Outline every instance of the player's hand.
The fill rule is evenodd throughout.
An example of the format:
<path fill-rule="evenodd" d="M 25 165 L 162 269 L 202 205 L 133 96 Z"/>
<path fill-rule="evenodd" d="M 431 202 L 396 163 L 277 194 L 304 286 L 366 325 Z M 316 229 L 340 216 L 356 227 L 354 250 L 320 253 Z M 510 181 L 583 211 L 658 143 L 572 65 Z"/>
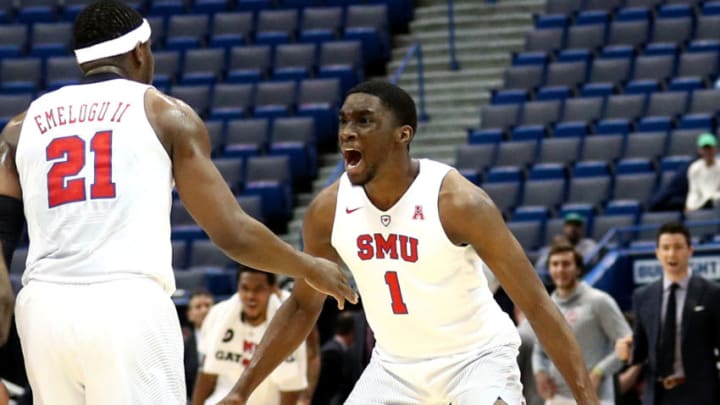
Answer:
<path fill-rule="evenodd" d="M 556 393 L 557 388 L 553 380 L 544 371 L 540 371 L 535 374 L 536 386 L 539 394 L 543 399 L 548 400 L 554 397 Z"/>
<path fill-rule="evenodd" d="M 633 338 L 632 334 L 631 334 L 624 337 L 617 339 L 615 345 L 615 352 L 617 357 L 621 360 L 626 362 L 630 360 L 633 342 Z"/>
<path fill-rule="evenodd" d="M 312 273 L 306 276 L 305 281 L 313 288 L 320 292 L 333 297 L 337 301 L 339 310 L 344 309 L 345 300 L 355 304 L 358 302 L 358 295 L 351 288 L 347 277 L 338 264 L 322 258 L 315 257 L 316 262 L 315 269 Z"/>
<path fill-rule="evenodd" d="M 14 295 L 7 269 L 0 268 L 0 346 L 4 345 L 8 338 L 13 313 L 14 301 Z"/>
<path fill-rule="evenodd" d="M 237 394 L 232 391 L 226 395 L 217 405 L 245 405 L 246 401 Z"/>
<path fill-rule="evenodd" d="M 593 370 L 592 369 L 589 373 L 590 379 L 594 389 L 596 393 L 597 392 L 602 382 L 603 378 L 602 374 L 599 373 Z"/>

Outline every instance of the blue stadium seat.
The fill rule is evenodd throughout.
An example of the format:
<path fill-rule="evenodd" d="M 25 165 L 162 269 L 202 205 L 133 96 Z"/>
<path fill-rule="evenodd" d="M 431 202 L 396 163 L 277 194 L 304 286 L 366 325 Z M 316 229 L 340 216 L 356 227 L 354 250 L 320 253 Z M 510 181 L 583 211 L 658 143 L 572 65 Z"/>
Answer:
<path fill-rule="evenodd" d="M 209 41 L 209 45 L 213 47 L 223 47 L 227 49 L 232 47 L 245 45 L 251 40 L 253 33 L 253 14 L 248 12 L 241 13 L 231 12 L 220 12 L 213 15 L 212 28 Z"/>
<path fill-rule="evenodd" d="M 542 229 L 542 225 L 541 221 L 526 221 L 518 222 L 512 221 L 507 224 L 509 229 L 524 249 L 530 251 L 535 250 L 539 247 L 542 237 L 541 233 Z"/>
<path fill-rule="evenodd" d="M 364 79 L 362 45 L 360 41 L 335 41 L 331 42 L 326 42 L 321 45 L 318 73 L 318 77 L 323 78 L 339 78 L 341 87 L 341 94 L 345 94 L 349 89 Z"/>
<path fill-rule="evenodd" d="M 227 124 L 227 134 L 225 140 L 224 156 L 235 157 L 245 157 L 258 156 L 263 154 L 267 151 L 269 142 L 269 128 L 268 119 L 264 118 L 255 118 L 257 119 L 235 120 L 230 120 Z"/>
<path fill-rule="evenodd" d="M 210 106 L 209 119 L 216 119 L 225 120 L 242 118 L 248 116 L 252 105 L 254 88 L 253 84 L 244 83 L 240 84 L 232 83 L 218 83 L 214 88 L 212 101 Z"/>
<path fill-rule="evenodd" d="M 298 11 L 294 10 L 263 10 L 259 12 L 258 17 L 257 28 L 255 42 L 258 44 L 271 45 L 275 45 L 294 42 L 296 38 L 298 29 Z"/>
<path fill-rule="evenodd" d="M 290 169 L 293 180 L 309 180 L 317 177 L 317 150 L 314 123 L 312 118 L 308 117 L 292 117 L 290 118 L 276 118 L 273 124 L 269 153 L 272 155 L 287 155 L 290 159 Z"/>
<path fill-rule="evenodd" d="M 179 99 L 186 103 L 196 111 L 196 113 L 202 117 L 206 117 L 210 102 L 210 88 L 206 85 L 173 85 L 170 90 L 170 95 Z"/>
<path fill-rule="evenodd" d="M 30 55 L 46 58 L 52 56 L 65 56 L 69 54 L 70 46 L 72 39 L 72 28 L 70 23 L 64 22 L 58 23 L 36 23 L 32 25 L 32 41 L 30 45 Z"/>
<path fill-rule="evenodd" d="M 183 71 L 181 77 L 181 83 L 185 85 L 212 85 L 221 80 L 223 75 L 223 71 L 225 66 L 225 54 L 223 49 L 206 48 L 206 49 L 188 49 L 185 54 Z"/>
<path fill-rule="evenodd" d="M 516 181 L 511 181 L 509 182 L 483 183 L 482 188 L 491 198 L 499 210 L 503 213 L 505 217 L 508 217 L 517 204 L 520 195 L 521 187 L 521 183 Z"/>
<path fill-rule="evenodd" d="M 315 72 L 316 58 L 316 48 L 315 44 L 309 43 L 301 44 L 288 44 L 278 45 L 275 49 L 275 55 L 272 79 L 281 81 L 288 80 L 295 80 L 297 81 L 314 76 Z"/>
<path fill-rule="evenodd" d="M 24 58 L 20 59 L 0 59 L 0 90 L 4 94 L 28 93 L 34 95 L 39 89 L 42 78 L 42 64 L 40 58 Z"/>
<path fill-rule="evenodd" d="M 496 149 L 496 145 L 492 144 L 484 144 L 480 145 L 460 145 L 457 150 L 456 155 L 455 166 L 462 175 L 478 186 L 482 181 L 484 173 L 493 163 Z"/>
<path fill-rule="evenodd" d="M 187 240 L 202 237 L 204 233 L 202 230 L 189 213 L 181 201 L 177 200 L 178 201 L 173 201 L 171 211 L 171 235 L 174 240 Z"/>
<path fill-rule="evenodd" d="M 268 77 L 271 61 L 271 50 L 270 46 L 265 45 L 261 46 L 254 46 L 232 47 L 230 51 L 227 78 L 227 82 L 242 83 L 256 83 Z"/>
<path fill-rule="evenodd" d="M 171 50 L 187 50 L 196 48 L 204 45 L 209 23 L 209 19 L 207 14 L 198 14 L 194 15 L 172 15 L 169 17 L 165 41 L 165 48 Z"/>
<path fill-rule="evenodd" d="M 263 214 L 268 221 L 287 221 L 290 217 L 292 206 L 292 189 L 289 156 L 257 156 L 247 159 L 246 178 L 246 185 L 243 195 L 257 195 L 261 197 L 263 206 Z"/>
<path fill-rule="evenodd" d="M 25 49 L 28 39 L 28 28 L 24 25 L 4 25 L 0 31 L 0 57 L 4 58 L 20 56 Z"/>
<path fill-rule="evenodd" d="M 45 63 L 45 86 L 48 91 L 54 90 L 66 85 L 73 84 L 77 84 L 81 78 L 81 72 L 76 61 L 75 57 L 49 57 Z"/>
<path fill-rule="evenodd" d="M 240 158 L 223 158 L 221 159 L 213 159 L 213 162 L 220 173 L 234 194 L 238 194 L 244 189 L 244 161 Z"/>
<path fill-rule="evenodd" d="M 287 116 L 294 109 L 296 102 L 296 83 L 292 81 L 285 81 L 281 82 L 262 82 L 257 85 L 254 102 L 255 107 L 253 117 L 262 117 L 273 118 Z"/>
<path fill-rule="evenodd" d="M 342 28 L 342 17 L 343 11 L 341 7 L 305 7 L 302 11 L 302 20 L 299 38 L 300 42 L 305 42 L 318 44 L 339 39 Z"/>
<path fill-rule="evenodd" d="M 383 4 L 381 5 L 354 5 L 348 6 L 346 13 L 346 19 L 344 39 L 349 40 L 357 40 L 362 43 L 363 55 L 366 63 L 378 63 L 389 59 L 390 53 L 390 46 L 388 25 L 387 6 Z"/>
<path fill-rule="evenodd" d="M 46 23 L 54 21 L 56 17 L 57 8 L 55 0 L 23 0 L 17 3 L 16 19 L 19 22 L 27 24 L 42 23 Z"/>
<path fill-rule="evenodd" d="M 340 81 L 336 78 L 328 79 L 308 79 L 301 81 L 299 89 L 297 116 L 307 116 L 313 118 L 317 139 L 319 144 L 335 144 L 337 140 L 337 136 L 338 126 L 337 117 L 340 100 Z"/>
<path fill-rule="evenodd" d="M 554 209 L 562 203 L 565 199 L 566 183 L 565 179 L 530 180 L 524 183 L 523 198 L 522 196 L 521 205 L 526 206 L 542 206 Z"/>

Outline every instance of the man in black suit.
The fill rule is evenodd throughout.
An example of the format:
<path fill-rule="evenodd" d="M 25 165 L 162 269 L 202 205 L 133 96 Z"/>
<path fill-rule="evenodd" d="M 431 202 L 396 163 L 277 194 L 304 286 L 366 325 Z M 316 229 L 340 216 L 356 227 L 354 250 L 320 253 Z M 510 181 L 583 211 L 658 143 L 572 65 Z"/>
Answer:
<path fill-rule="evenodd" d="M 186 316 L 192 327 L 192 329 L 183 330 L 184 338 L 184 362 L 187 396 L 191 399 L 199 365 L 199 356 L 197 348 L 199 333 L 204 320 L 214 303 L 214 299 L 211 293 L 205 290 L 194 291 L 190 296 Z"/>
<path fill-rule="evenodd" d="M 635 364 L 646 363 L 645 383 L 642 404 L 650 405 L 720 404 L 720 382 L 717 365 L 718 357 L 715 351 L 720 349 L 720 286 L 690 272 L 688 263 L 692 254 L 691 239 L 688 229 L 680 223 L 666 223 L 658 231 L 656 255 L 663 268 L 663 278 L 635 291 L 633 301 L 636 317 L 633 335 L 618 340 L 616 348 L 617 356 L 624 360 L 630 359 Z"/>
<path fill-rule="evenodd" d="M 333 339 L 328 340 L 321 348 L 321 368 L 317 386 L 313 396 L 312 405 L 341 405 L 348 396 L 354 384 L 354 380 L 351 380 L 351 369 L 349 349 L 354 339 L 354 314 L 350 311 L 344 311 L 339 313 L 336 319 L 335 332 Z"/>

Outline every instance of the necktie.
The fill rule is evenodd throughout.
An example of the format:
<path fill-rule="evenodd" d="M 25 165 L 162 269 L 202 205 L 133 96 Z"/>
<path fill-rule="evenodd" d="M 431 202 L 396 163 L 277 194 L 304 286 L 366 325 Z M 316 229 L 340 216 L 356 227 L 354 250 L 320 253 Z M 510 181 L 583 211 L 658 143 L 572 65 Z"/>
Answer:
<path fill-rule="evenodd" d="M 670 287 L 663 327 L 660 347 L 659 366 L 659 376 L 666 377 L 673 374 L 674 370 L 675 345 L 676 341 L 676 291 L 679 287 L 677 283 L 672 283 Z"/>

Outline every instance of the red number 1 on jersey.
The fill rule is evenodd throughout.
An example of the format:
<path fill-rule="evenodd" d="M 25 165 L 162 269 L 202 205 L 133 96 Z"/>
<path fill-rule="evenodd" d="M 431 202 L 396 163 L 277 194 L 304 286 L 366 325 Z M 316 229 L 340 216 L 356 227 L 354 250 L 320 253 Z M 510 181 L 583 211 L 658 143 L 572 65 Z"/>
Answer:
<path fill-rule="evenodd" d="M 392 309 L 394 314 L 407 314 L 408 312 L 407 307 L 403 300 L 398 278 L 397 272 L 393 271 L 387 271 L 385 274 L 385 281 L 388 286 L 390 290 L 391 302 Z"/>
<path fill-rule="evenodd" d="M 85 142 L 77 135 L 53 139 L 46 149 L 46 157 L 48 161 L 64 158 L 66 160 L 54 163 L 47 175 L 48 195 L 48 204 L 50 208 L 64 204 L 86 200 L 85 178 L 79 178 L 65 181 L 66 177 L 74 176 L 78 174 L 86 164 L 86 155 Z M 94 182 L 91 186 L 90 195 L 91 199 L 115 198 L 115 185 L 112 181 L 112 131 L 97 131 L 91 140 L 90 148 L 94 154 Z"/>

